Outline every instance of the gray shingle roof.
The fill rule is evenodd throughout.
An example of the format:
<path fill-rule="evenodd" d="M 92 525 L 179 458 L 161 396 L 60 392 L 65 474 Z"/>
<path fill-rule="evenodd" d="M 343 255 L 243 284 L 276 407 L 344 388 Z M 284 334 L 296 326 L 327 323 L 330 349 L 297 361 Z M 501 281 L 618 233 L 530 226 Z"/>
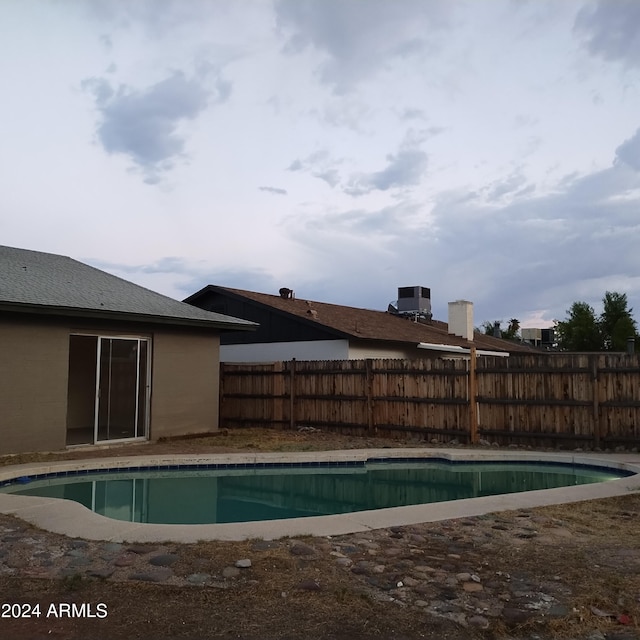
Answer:
<path fill-rule="evenodd" d="M 22 312 L 128 320 L 177 325 L 184 325 L 233 330 L 252 329 L 257 326 L 252 322 L 202 310 L 145 288 L 65 256 L 9 247 L 0 246 L 0 310 Z"/>

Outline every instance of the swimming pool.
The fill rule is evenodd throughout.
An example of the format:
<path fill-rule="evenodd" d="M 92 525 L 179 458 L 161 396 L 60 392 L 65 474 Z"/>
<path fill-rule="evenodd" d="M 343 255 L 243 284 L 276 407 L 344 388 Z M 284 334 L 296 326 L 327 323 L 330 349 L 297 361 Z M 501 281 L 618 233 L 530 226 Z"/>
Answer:
<path fill-rule="evenodd" d="M 134 542 L 194 542 L 207 539 L 230 540 L 306 535 L 330 536 L 398 525 L 413 524 L 500 511 L 614 496 L 640 489 L 640 455 L 567 453 L 421 448 L 399 449 L 386 448 L 338 451 L 289 453 L 256 453 L 193 455 L 138 456 L 38 463 L 0 468 L 0 484 L 25 476 L 32 478 L 45 475 L 74 477 L 89 471 L 96 478 L 99 474 L 136 473 L 143 469 L 156 474 L 166 467 L 182 470 L 186 467 L 212 467 L 227 471 L 233 468 L 265 468 L 271 465 L 282 465 L 288 469 L 337 465 L 346 467 L 364 465 L 368 461 L 386 459 L 400 460 L 410 465 L 418 458 L 435 458 L 451 463 L 469 462 L 487 464 L 509 461 L 532 464 L 543 463 L 584 466 L 617 473 L 622 477 L 615 480 L 547 489 L 539 488 L 524 492 L 466 498 L 423 504 L 411 504 L 343 513 L 245 522 L 209 524 L 152 524 L 105 517 L 72 500 L 46 497 L 0 493 L 0 513 L 13 514 L 44 529 L 86 539 Z"/>
<path fill-rule="evenodd" d="M 54 472 L 37 476 L 22 476 L 0 486 L 0 492 L 24 496 L 36 496 L 72 500 L 101 515 L 123 521 L 162 524 L 201 524 L 234 523 L 331 515 L 563 487 L 614 480 L 631 475 L 628 471 L 565 463 L 513 461 L 503 462 L 479 461 L 453 461 L 440 458 L 374 459 L 337 464 L 308 462 L 304 463 L 176 465 L 156 469 L 90 470 L 83 473 Z"/>

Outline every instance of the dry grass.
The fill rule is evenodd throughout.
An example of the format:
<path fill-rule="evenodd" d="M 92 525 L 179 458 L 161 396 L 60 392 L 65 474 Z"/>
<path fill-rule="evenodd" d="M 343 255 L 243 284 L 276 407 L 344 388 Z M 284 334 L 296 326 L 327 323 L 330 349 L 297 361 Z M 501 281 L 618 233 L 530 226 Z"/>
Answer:
<path fill-rule="evenodd" d="M 101 457 L 115 457 L 141 455 L 228 453 L 247 451 L 266 452 L 312 451 L 363 448 L 386 448 L 401 446 L 428 446 L 423 443 L 406 440 L 392 440 L 381 438 L 365 438 L 326 433 L 321 431 L 307 432 L 273 430 L 269 429 L 248 428 L 236 430 L 223 430 L 212 436 L 166 439 L 155 442 L 135 443 L 93 447 L 82 447 L 56 452 L 19 454 L 0 456 L 0 466 L 39 462 L 43 462 Z"/>

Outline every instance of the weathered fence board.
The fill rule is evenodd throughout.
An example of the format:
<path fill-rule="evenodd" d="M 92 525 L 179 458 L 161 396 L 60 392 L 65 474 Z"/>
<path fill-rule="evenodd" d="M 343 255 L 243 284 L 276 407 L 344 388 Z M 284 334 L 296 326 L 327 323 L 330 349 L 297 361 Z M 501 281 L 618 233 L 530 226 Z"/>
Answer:
<path fill-rule="evenodd" d="M 395 437 L 399 433 L 446 442 L 455 437 L 463 442 L 483 440 L 505 444 L 515 443 L 534 446 L 601 447 L 640 444 L 640 356 L 621 354 L 563 354 L 522 354 L 508 358 L 480 357 L 475 360 L 452 360 L 436 359 L 412 360 L 291 361 L 257 365 L 227 364 L 221 365 L 221 426 L 269 425 L 279 428 L 318 427 L 353 434 Z"/>

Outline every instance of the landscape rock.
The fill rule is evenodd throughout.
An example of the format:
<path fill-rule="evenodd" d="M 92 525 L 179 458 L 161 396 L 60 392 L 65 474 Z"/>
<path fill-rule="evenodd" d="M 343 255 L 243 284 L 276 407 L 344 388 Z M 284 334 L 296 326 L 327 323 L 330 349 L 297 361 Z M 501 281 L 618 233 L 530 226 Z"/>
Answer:
<path fill-rule="evenodd" d="M 308 579 L 309 580 L 304 580 L 297 585 L 297 589 L 301 590 L 310 591 L 321 591 L 321 586 L 317 581 Z"/>
<path fill-rule="evenodd" d="M 134 554 L 125 554 L 127 555 L 120 556 L 114 560 L 113 564 L 117 567 L 125 567 L 132 566 L 135 562 L 136 558 Z"/>
<path fill-rule="evenodd" d="M 127 551 L 139 555 L 143 555 L 154 552 L 158 548 L 144 545 L 132 545 L 127 547 Z"/>
<path fill-rule="evenodd" d="M 174 554 L 160 554 L 149 559 L 149 564 L 160 567 L 168 567 L 175 563 L 178 559 L 178 555 Z"/>
<path fill-rule="evenodd" d="M 471 617 L 467 619 L 467 622 L 470 626 L 481 629 L 489 629 L 489 620 L 483 616 L 477 615 Z"/>
<path fill-rule="evenodd" d="M 507 623 L 515 625 L 524 623 L 532 616 L 532 612 L 512 607 L 505 607 L 502 612 L 502 616 Z"/>
<path fill-rule="evenodd" d="M 289 550 L 292 555 L 301 556 L 310 556 L 316 554 L 316 549 L 309 545 L 300 541 L 295 541 L 292 545 Z"/>
<path fill-rule="evenodd" d="M 156 569 L 148 572 L 139 572 L 129 575 L 129 579 L 147 582 L 164 582 L 170 578 L 173 574 L 171 570 L 165 567 L 160 567 Z"/>
<path fill-rule="evenodd" d="M 104 579 L 111 577 L 115 571 L 115 568 L 106 567 L 108 568 L 97 569 L 93 569 L 87 572 L 87 575 L 91 577 L 95 577 L 99 578 Z"/>

